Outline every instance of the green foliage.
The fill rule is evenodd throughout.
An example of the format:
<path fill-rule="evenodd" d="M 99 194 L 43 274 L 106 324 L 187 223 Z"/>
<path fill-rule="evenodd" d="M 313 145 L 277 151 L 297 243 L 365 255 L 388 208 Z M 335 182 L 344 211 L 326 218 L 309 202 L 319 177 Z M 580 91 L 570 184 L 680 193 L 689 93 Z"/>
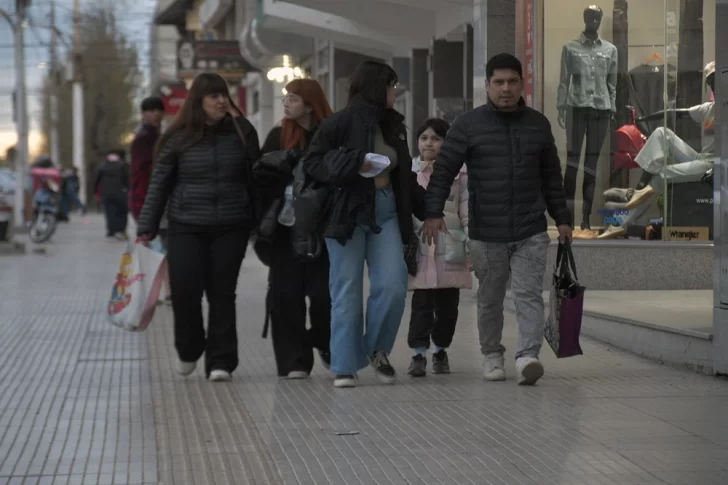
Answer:
<path fill-rule="evenodd" d="M 117 16 L 112 5 L 97 5 L 83 13 L 81 32 L 82 55 L 81 66 L 84 90 L 85 155 L 87 171 L 87 180 L 92 179 L 98 165 L 106 151 L 123 146 L 138 123 L 136 95 L 141 83 L 141 73 L 138 63 L 137 49 L 119 30 Z M 57 85 L 59 131 L 60 163 L 65 167 L 71 167 L 73 158 L 72 147 L 73 106 L 72 83 L 62 79 Z M 47 146 L 50 130 L 50 95 L 53 82 L 49 79 L 44 87 L 42 127 Z"/>
<path fill-rule="evenodd" d="M 656 203 L 658 208 L 660 211 L 660 213 L 662 213 L 664 208 L 664 194 L 659 194 L 656 199 Z"/>

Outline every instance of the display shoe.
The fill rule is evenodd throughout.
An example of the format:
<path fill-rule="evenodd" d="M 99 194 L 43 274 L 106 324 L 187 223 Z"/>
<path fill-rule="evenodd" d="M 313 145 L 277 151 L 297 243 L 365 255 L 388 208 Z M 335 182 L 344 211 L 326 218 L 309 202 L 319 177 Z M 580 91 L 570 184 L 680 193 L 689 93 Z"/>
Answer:
<path fill-rule="evenodd" d="M 640 190 L 636 190 L 630 199 L 626 206 L 627 209 L 631 209 L 640 205 L 647 202 L 655 193 L 654 187 L 647 185 L 646 187 Z"/>
<path fill-rule="evenodd" d="M 591 229 L 574 229 L 572 237 L 575 239 L 597 239 L 598 233 Z"/>
<path fill-rule="evenodd" d="M 634 189 L 628 188 L 612 188 L 604 191 L 603 195 L 606 201 L 613 202 L 620 202 L 625 203 L 630 200 L 634 193 Z"/>
<path fill-rule="evenodd" d="M 614 239 L 624 237 L 626 233 L 625 227 L 615 226 L 610 225 L 602 234 L 597 237 L 597 239 Z"/>

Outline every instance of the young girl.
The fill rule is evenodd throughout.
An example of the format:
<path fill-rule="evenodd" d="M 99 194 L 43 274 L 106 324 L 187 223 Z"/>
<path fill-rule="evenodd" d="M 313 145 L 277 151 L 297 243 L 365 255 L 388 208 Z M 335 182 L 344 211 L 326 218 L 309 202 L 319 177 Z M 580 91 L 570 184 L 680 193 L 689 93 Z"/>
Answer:
<path fill-rule="evenodd" d="M 407 343 L 415 352 L 408 371 L 412 377 L 425 377 L 427 364 L 426 353 L 431 341 L 434 345 L 433 364 L 433 374 L 450 374 L 447 350 L 452 341 L 458 316 L 460 288 L 472 288 L 472 280 L 466 250 L 468 215 L 468 186 L 466 170 L 464 166 L 454 181 L 445 209 L 445 218 L 449 234 L 441 234 L 435 245 L 420 244 L 417 276 L 409 278 L 409 289 L 414 291 L 412 301 L 411 317 Z M 427 188 L 436 158 L 450 125 L 442 119 L 427 119 L 417 132 L 419 156 L 413 160 L 413 171 L 417 173 L 419 184 Z M 414 219 L 415 229 L 419 231 L 420 222 Z"/>

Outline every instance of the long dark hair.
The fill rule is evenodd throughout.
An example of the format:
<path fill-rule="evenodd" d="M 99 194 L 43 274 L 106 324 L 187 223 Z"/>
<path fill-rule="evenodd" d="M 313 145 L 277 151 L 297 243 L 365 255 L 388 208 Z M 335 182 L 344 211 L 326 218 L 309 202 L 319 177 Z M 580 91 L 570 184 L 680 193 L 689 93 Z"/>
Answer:
<path fill-rule="evenodd" d="M 361 100 L 382 110 L 382 115 L 379 123 L 383 134 L 388 143 L 392 144 L 401 126 L 401 116 L 396 110 L 387 107 L 387 90 L 397 84 L 398 80 L 397 74 L 393 68 L 385 63 L 373 60 L 367 60 L 359 64 L 351 75 L 349 86 L 349 106 L 357 99 Z"/>
<path fill-rule="evenodd" d="M 382 62 L 372 60 L 368 60 L 359 64 L 351 75 L 349 87 L 349 104 L 356 99 L 360 99 L 383 110 L 387 108 L 387 91 L 388 87 L 393 86 L 398 82 L 398 76 L 392 67 Z"/>
<path fill-rule="evenodd" d="M 202 138 L 206 124 L 206 119 L 203 107 L 203 100 L 205 96 L 213 94 L 223 94 L 227 96 L 231 107 L 239 116 L 243 116 L 242 112 L 230 97 L 228 84 L 221 76 L 215 73 L 204 72 L 196 76 L 189 91 L 186 99 L 180 111 L 161 137 L 157 145 L 157 151 L 174 135 L 179 132 L 183 141 L 179 150 L 183 151 L 196 143 Z M 234 123 L 243 143 L 245 143 L 239 128 L 236 123 Z"/>

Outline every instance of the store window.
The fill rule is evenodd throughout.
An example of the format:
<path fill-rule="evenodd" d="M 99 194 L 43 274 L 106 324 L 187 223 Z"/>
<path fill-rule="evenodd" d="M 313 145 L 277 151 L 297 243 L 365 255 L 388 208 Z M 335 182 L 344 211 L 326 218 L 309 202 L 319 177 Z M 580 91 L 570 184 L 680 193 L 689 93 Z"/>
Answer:
<path fill-rule="evenodd" d="M 625 239 L 704 241 L 713 239 L 713 190 L 711 172 L 714 154 L 712 76 L 715 54 L 715 0 L 618 0 L 606 2 L 591 0 L 523 0 L 531 16 L 523 23 L 536 41 L 526 43 L 526 65 L 536 66 L 528 87 L 533 105 L 544 112 L 551 122 L 564 167 L 564 184 L 574 217 L 575 237 L 582 239 Z"/>

